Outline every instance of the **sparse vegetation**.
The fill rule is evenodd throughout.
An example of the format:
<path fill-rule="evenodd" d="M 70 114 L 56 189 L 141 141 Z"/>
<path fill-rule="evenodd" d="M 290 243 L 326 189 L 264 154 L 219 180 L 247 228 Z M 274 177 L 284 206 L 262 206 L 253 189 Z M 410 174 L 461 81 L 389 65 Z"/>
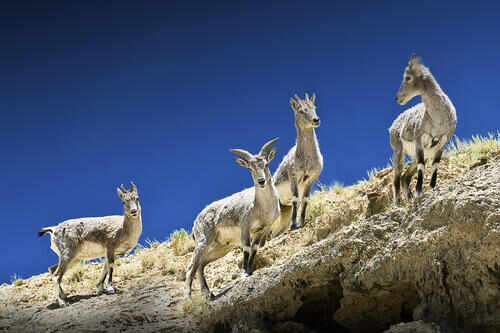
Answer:
<path fill-rule="evenodd" d="M 74 268 L 70 277 L 69 280 L 72 282 L 78 283 L 82 281 L 87 270 L 85 265 L 81 263 Z"/>
<path fill-rule="evenodd" d="M 306 215 L 308 222 L 305 227 L 279 238 L 271 240 L 259 251 L 255 260 L 255 269 L 261 269 L 284 262 L 299 253 L 303 248 L 323 239 L 352 223 L 367 216 L 394 209 L 392 201 L 392 168 L 389 166 L 383 169 L 370 169 L 367 179 L 346 187 L 336 182 L 329 186 L 323 185 L 312 195 Z M 116 269 L 114 273 L 115 285 L 119 290 L 138 288 L 154 281 L 166 281 L 165 284 L 171 285 L 185 279 L 186 269 L 195 245 L 191 235 L 182 228 L 172 233 L 167 241 L 147 240 L 144 245 L 139 245 L 133 253 L 116 260 Z M 475 136 L 470 140 L 453 139 L 448 148 L 439 169 L 440 176 L 437 187 L 465 173 L 481 158 L 489 159 L 493 156 L 500 155 L 500 133 L 483 136 Z M 39 303 L 46 304 L 55 300 L 53 276 L 47 273 L 23 280 L 17 273 L 11 277 L 11 285 L 0 285 L 0 303 L 5 302 L 16 307 Z M 70 288 L 70 295 L 95 295 L 95 286 L 103 268 L 103 260 L 77 264 L 66 278 Z M 210 286 L 224 286 L 236 282 L 240 275 L 242 251 L 237 248 L 215 263 L 209 264 L 206 269 L 206 277 Z M 198 315 L 209 310 L 197 290 L 193 296 L 194 302 L 188 301 L 179 303 L 184 312 Z M 430 188 L 423 188 L 425 193 Z M 425 173 L 430 178 L 430 172 Z"/>
<path fill-rule="evenodd" d="M 479 135 L 473 136 L 471 140 L 466 139 L 462 140 L 455 135 L 447 148 L 446 155 L 451 163 L 469 165 L 475 161 L 483 157 L 487 157 L 488 153 L 500 153 L 500 131 L 495 134 L 489 132 L 487 137 L 481 136 Z"/>
<path fill-rule="evenodd" d="M 22 286 L 24 284 L 24 280 L 16 273 L 11 277 L 11 281 L 14 286 Z"/>
<path fill-rule="evenodd" d="M 169 240 L 175 256 L 181 256 L 194 250 L 195 243 L 193 237 L 182 228 L 179 230 L 177 230 L 172 233 Z"/>
<path fill-rule="evenodd" d="M 194 296 L 192 300 L 184 300 L 182 303 L 182 308 L 183 312 L 187 313 L 191 313 L 198 317 L 204 317 L 209 315 L 210 313 L 211 307 L 210 302 L 208 298 L 203 296 L 199 296 L 201 297 L 195 297 Z"/>

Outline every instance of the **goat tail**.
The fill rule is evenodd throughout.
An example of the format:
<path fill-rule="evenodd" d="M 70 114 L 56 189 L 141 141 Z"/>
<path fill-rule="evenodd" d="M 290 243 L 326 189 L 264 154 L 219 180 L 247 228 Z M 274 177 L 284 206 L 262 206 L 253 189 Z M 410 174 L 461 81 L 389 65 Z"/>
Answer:
<path fill-rule="evenodd" d="M 51 233 L 54 231 L 49 227 L 45 227 L 47 228 L 42 228 L 38 233 L 38 237 L 40 237 L 44 235 L 44 234 L 48 232 Z"/>

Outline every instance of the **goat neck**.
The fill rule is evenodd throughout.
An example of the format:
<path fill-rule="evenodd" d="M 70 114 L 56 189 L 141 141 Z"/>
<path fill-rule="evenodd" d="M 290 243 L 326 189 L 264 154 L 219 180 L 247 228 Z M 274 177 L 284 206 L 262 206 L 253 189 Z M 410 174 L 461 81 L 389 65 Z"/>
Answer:
<path fill-rule="evenodd" d="M 139 211 L 137 215 L 138 216 L 130 216 L 126 214 L 124 214 L 123 221 L 123 229 L 124 235 L 138 234 L 140 235 L 142 231 L 142 220 L 141 211 Z"/>
<path fill-rule="evenodd" d="M 258 206 L 264 208 L 261 210 L 267 212 L 269 211 L 273 211 L 279 203 L 278 198 L 279 197 L 276 189 L 273 183 L 272 176 L 268 167 L 267 166 L 265 170 L 266 176 L 266 184 L 264 188 L 262 188 L 259 186 L 255 186 L 255 193 L 254 206 Z"/>
<path fill-rule="evenodd" d="M 433 76 L 432 75 L 426 80 L 422 94 L 422 102 L 424 103 L 426 112 L 435 126 L 442 127 L 448 127 L 456 122 L 456 111 L 451 101 L 441 88 Z"/>
<path fill-rule="evenodd" d="M 296 154 L 300 156 L 308 155 L 306 156 L 312 155 L 316 153 L 318 149 L 318 142 L 314 127 L 306 128 L 300 127 L 296 122 L 297 136 L 297 141 Z"/>

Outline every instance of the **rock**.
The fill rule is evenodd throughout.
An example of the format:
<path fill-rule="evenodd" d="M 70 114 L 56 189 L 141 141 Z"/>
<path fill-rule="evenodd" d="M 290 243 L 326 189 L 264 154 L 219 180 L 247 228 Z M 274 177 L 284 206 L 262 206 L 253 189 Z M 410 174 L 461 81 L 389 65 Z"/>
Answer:
<path fill-rule="evenodd" d="M 257 271 L 250 277 L 239 282 L 237 288 L 230 289 L 213 303 L 214 312 L 210 319 L 215 323 L 229 323 L 249 317 L 258 318 L 273 325 L 288 321 L 298 322 L 313 330 L 326 331 L 325 327 L 335 332 L 382 332 L 397 323 L 421 320 L 438 324 L 442 332 L 500 332 L 500 218 L 500 158 L 496 158 L 489 168 L 476 168 L 449 182 L 424 193 L 422 198 L 409 204 L 407 208 L 398 208 L 363 219 L 341 228 L 327 238 L 304 249 L 283 263 Z"/>
<path fill-rule="evenodd" d="M 376 192 L 369 192 L 371 193 L 367 193 L 368 203 L 368 205 L 366 211 L 366 217 L 368 217 L 379 213 L 385 208 L 386 204 L 386 199 L 378 193 Z"/>
<path fill-rule="evenodd" d="M 286 321 L 286 322 L 278 324 L 272 329 L 272 333 L 288 333 L 292 332 L 297 333 L 315 333 L 315 331 L 311 330 L 308 328 L 303 324 L 295 322 L 290 321 Z"/>
<path fill-rule="evenodd" d="M 330 233 L 330 228 L 328 227 L 321 227 L 323 228 L 315 229 L 314 232 L 314 241 L 316 242 L 326 238 Z"/>
<path fill-rule="evenodd" d="M 426 323 L 422 321 L 416 321 L 414 322 L 406 323 L 402 323 L 395 325 L 391 326 L 388 330 L 384 331 L 384 333 L 441 333 L 439 326 L 433 323 Z"/>
<path fill-rule="evenodd" d="M 387 175 L 392 172 L 393 168 L 391 167 L 384 169 L 378 172 L 375 176 L 375 177 L 380 179 L 385 177 Z"/>
<path fill-rule="evenodd" d="M 473 169 L 479 166 L 484 165 L 487 163 L 488 159 L 487 157 L 482 157 L 479 159 L 474 163 L 470 166 L 470 169 Z"/>

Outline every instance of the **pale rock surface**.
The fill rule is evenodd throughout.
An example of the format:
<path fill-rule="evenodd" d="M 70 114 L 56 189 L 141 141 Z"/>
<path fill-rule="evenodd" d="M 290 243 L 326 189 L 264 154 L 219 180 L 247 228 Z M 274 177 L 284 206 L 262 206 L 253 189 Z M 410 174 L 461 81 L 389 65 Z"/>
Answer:
<path fill-rule="evenodd" d="M 425 193 L 423 197 L 405 208 L 398 208 L 377 214 L 344 227 L 329 237 L 301 251 L 284 263 L 258 270 L 249 278 L 237 282 L 232 289 L 230 285 L 214 303 L 215 312 L 210 318 L 220 327 L 231 327 L 231 323 L 243 320 L 265 322 L 268 326 L 285 321 L 299 322 L 316 331 L 357 332 L 382 332 L 397 323 L 418 320 L 437 323 L 442 332 L 500 332 L 500 155 L 485 165 L 475 168 L 454 180 Z"/>

